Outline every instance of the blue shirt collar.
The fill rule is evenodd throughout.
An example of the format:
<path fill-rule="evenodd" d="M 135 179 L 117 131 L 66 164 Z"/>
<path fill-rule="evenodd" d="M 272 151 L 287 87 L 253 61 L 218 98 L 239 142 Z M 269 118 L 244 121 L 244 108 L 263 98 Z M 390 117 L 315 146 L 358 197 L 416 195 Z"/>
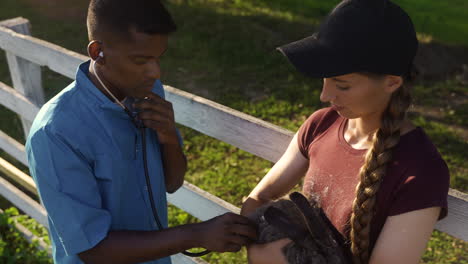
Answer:
<path fill-rule="evenodd" d="M 91 59 L 89 61 L 82 63 L 78 68 L 76 76 L 76 86 L 81 88 L 85 90 L 93 96 L 93 99 L 90 98 L 90 100 L 95 100 L 95 104 L 100 106 L 100 108 L 107 110 L 111 110 L 119 113 L 123 117 L 127 118 L 128 116 L 125 112 L 120 106 L 113 102 L 94 85 L 91 81 L 89 77 L 89 68 L 91 63 Z M 153 92 L 164 98 L 164 92 L 160 80 L 157 80 L 154 85 Z M 129 110 L 132 111 L 131 103 L 135 100 L 131 97 L 126 99 L 124 103 Z"/>
<path fill-rule="evenodd" d="M 121 108 L 104 95 L 91 81 L 89 77 L 89 69 L 91 61 L 90 60 L 81 64 L 79 67 L 77 71 L 76 78 L 76 82 L 77 86 L 82 88 L 91 93 L 98 104 L 99 105 L 103 106 L 107 106 L 112 109 L 114 108 L 117 109 L 121 109 Z"/>

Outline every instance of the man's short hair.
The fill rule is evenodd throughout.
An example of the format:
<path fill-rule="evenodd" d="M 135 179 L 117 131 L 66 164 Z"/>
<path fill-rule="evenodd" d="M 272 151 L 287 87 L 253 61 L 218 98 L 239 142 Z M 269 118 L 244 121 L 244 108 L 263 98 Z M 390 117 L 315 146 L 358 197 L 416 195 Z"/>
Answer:
<path fill-rule="evenodd" d="M 101 33 L 108 32 L 123 36 L 127 36 L 133 27 L 138 32 L 149 34 L 162 34 L 166 35 L 176 31 L 176 26 L 169 12 L 159 0 L 91 0 L 89 5 L 87 23 L 89 40 L 96 40 Z"/>

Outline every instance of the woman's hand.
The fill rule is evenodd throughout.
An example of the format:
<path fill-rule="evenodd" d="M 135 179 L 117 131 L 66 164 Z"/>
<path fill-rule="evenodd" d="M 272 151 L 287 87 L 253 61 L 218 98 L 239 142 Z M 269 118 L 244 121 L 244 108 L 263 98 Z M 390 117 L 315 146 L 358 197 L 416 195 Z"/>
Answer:
<path fill-rule="evenodd" d="M 288 263 L 285 256 L 282 251 L 283 247 L 292 242 L 290 239 L 284 238 L 286 239 L 281 239 L 276 241 L 265 244 L 252 244 L 247 248 L 248 256 L 248 264 L 286 264 Z"/>

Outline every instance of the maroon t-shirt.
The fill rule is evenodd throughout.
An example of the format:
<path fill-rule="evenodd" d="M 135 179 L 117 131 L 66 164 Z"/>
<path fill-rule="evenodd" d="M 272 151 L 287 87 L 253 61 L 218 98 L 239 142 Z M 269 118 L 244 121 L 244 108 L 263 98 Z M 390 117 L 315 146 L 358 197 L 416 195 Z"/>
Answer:
<path fill-rule="evenodd" d="M 304 180 L 303 193 L 308 197 L 318 199 L 320 204 L 330 221 L 346 242 L 349 237 L 349 222 L 352 210 L 352 206 L 355 196 L 355 188 L 359 181 L 359 171 L 364 161 L 365 150 L 358 150 L 351 147 L 344 138 L 344 130 L 347 120 L 330 108 L 325 108 L 317 111 L 309 117 L 299 130 L 298 135 L 298 143 L 300 151 L 309 161 L 309 167 Z M 387 171 L 376 197 L 375 214 L 371 223 L 370 244 L 370 250 L 372 250 L 388 216 L 392 216 L 416 210 L 437 206 L 442 207 L 439 220 L 447 215 L 447 200 L 449 185 L 449 174 L 447 166 L 435 147 L 422 129 L 419 127 L 401 136 L 399 144 L 394 148 L 392 161 L 387 167 Z"/>

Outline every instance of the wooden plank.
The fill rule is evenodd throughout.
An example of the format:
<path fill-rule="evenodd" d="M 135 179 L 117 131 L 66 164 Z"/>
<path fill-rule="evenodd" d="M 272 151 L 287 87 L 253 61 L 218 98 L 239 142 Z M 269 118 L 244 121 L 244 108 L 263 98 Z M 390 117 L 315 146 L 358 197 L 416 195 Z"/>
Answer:
<path fill-rule="evenodd" d="M 10 19 L 0 21 L 0 26 L 10 28 L 12 28 L 26 24 L 30 23 L 29 22 L 29 20 L 25 18 L 21 17 L 18 17 Z"/>
<path fill-rule="evenodd" d="M 436 224 L 436 229 L 463 240 L 468 242 L 468 194 L 452 189 L 451 188 L 449 192 L 448 203 L 448 216 L 444 219 L 440 221 Z"/>
<path fill-rule="evenodd" d="M 168 201 L 172 204 L 203 221 L 208 220 L 216 216 L 229 212 L 239 213 L 240 209 L 229 203 L 187 182 L 185 182 L 184 186 L 179 190 L 176 193 L 168 195 Z M 463 193 L 453 189 L 450 189 L 448 200 L 449 211 L 447 217 L 436 224 L 436 229 L 468 242 L 468 194 Z"/>
<path fill-rule="evenodd" d="M 289 144 L 294 134 L 292 132 L 241 112 L 219 104 L 201 97 L 185 92 L 169 86 L 165 85 L 166 98 L 173 103 L 176 121 L 179 123 L 194 129 L 217 139 L 228 143 L 270 161 L 275 162 L 281 157 Z"/>
<path fill-rule="evenodd" d="M 0 148 L 16 159 L 22 163 L 26 166 L 28 166 L 24 145 L 23 145 L 0 130 Z"/>
<path fill-rule="evenodd" d="M 27 175 L 7 161 L 1 158 L 0 159 L 0 172 L 2 172 L 8 177 L 12 179 L 19 184 L 25 188 L 29 191 L 37 195 L 38 195 L 36 185 L 31 176 Z"/>
<path fill-rule="evenodd" d="M 175 193 L 167 195 L 169 202 L 202 220 L 207 220 L 218 215 L 220 215 L 226 212 L 234 212 L 238 213 L 241 211 L 237 207 L 187 182 L 185 182 L 184 186 Z M 8 153 L 19 160 L 24 154 L 24 160 L 22 161 L 27 167 L 27 159 L 26 161 L 24 146 L 0 131 L 0 148 L 4 149 Z M 27 188 L 31 188 L 23 184 L 21 185 Z"/>
<path fill-rule="evenodd" d="M 172 194 L 168 194 L 168 200 L 170 203 L 183 210 L 203 221 L 208 220 L 219 215 L 229 212 L 240 213 L 240 209 L 233 205 L 191 184 L 186 181 L 183 186 L 176 192 Z"/>
<path fill-rule="evenodd" d="M 88 60 L 88 57 L 66 49 L 54 44 L 29 36 L 17 33 L 10 29 L 0 26 L 0 48 L 1 48 L 17 56 L 21 57 L 38 65 L 48 67 L 52 70 L 74 80 L 78 65 L 87 60 Z"/>
<path fill-rule="evenodd" d="M 10 72 L 12 79 L 14 88 L 23 95 L 28 98 L 37 105 L 41 105 L 44 104 L 44 95 L 42 85 L 41 68 L 36 64 L 17 56 L 16 55 L 6 50 L 6 55 Z M 28 20 L 19 18 L 12 21 L 6 21 L 2 24 L 14 31 L 26 35 L 30 35 L 30 24 Z M 21 118 L 24 134 L 26 139 L 32 124 L 31 121 L 25 118 Z"/>
<path fill-rule="evenodd" d="M 48 228 L 47 214 L 44 208 L 38 203 L 4 179 L 0 177 L 0 194 L 12 203 L 18 208 L 47 228 Z"/>
<path fill-rule="evenodd" d="M 1 82 L 0 83 L 0 104 L 15 112 L 25 119 L 32 123 L 36 115 L 40 108 L 37 106 L 30 100 L 23 95 L 7 85 Z"/>

